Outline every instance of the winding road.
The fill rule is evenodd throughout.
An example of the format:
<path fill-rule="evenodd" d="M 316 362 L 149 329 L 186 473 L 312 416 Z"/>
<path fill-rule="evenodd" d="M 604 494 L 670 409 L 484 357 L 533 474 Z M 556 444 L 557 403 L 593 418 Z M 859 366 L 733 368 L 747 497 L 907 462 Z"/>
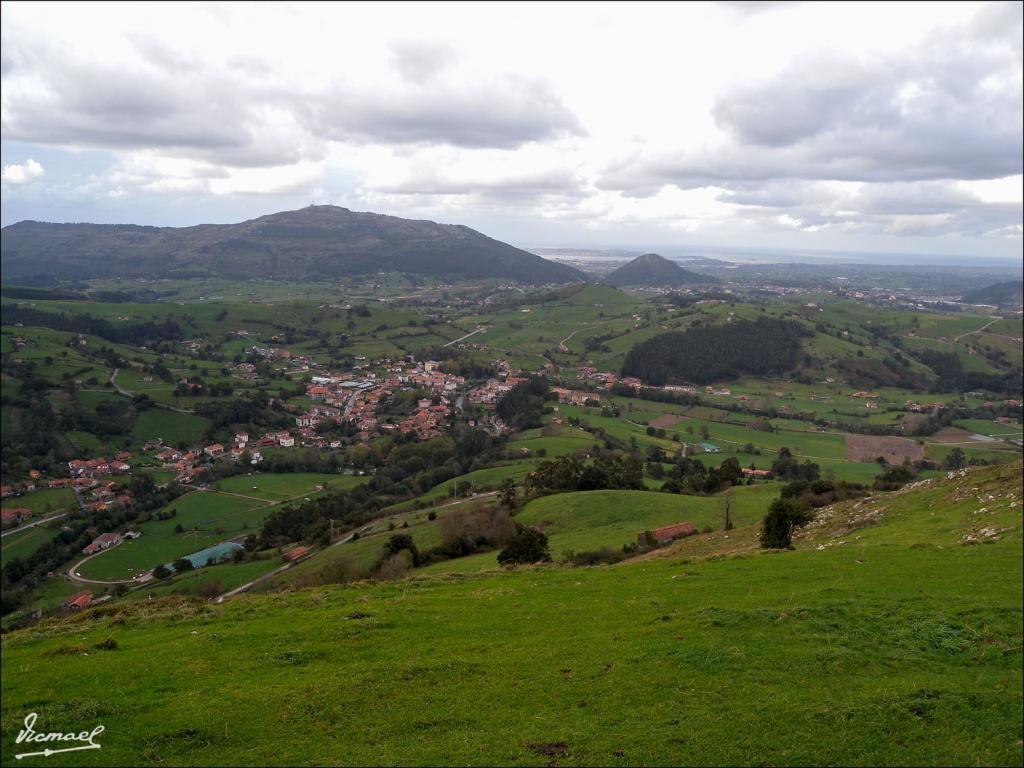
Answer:
<path fill-rule="evenodd" d="M 120 368 L 115 368 L 110 377 L 109 381 L 118 393 L 124 396 L 131 398 L 135 396 L 133 393 L 121 387 L 116 381 L 116 377 L 119 372 Z M 155 407 L 183 414 L 195 414 L 194 410 L 181 408 L 153 400 L 151 401 Z"/>

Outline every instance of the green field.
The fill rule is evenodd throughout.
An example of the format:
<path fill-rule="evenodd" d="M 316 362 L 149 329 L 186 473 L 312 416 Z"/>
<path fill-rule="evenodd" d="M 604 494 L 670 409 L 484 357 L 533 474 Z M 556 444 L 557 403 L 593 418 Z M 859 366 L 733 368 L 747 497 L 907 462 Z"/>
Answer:
<path fill-rule="evenodd" d="M 169 445 L 193 445 L 199 441 L 210 424 L 209 420 L 196 415 L 179 413 L 153 408 L 140 413 L 132 431 L 132 440 L 138 445 L 159 438 Z"/>
<path fill-rule="evenodd" d="M 219 587 L 218 591 L 222 593 L 243 585 L 281 566 L 283 561 L 273 553 L 267 553 L 267 558 L 239 563 L 223 563 L 198 569 L 174 576 L 163 582 L 151 581 L 128 593 L 126 599 L 130 601 L 148 600 L 172 595 L 184 595 L 195 594 L 196 588 L 213 584 Z"/>
<path fill-rule="evenodd" d="M 213 487 L 221 491 L 272 501 L 280 501 L 318 492 L 317 485 L 321 490 L 334 489 L 349 489 L 365 481 L 364 477 L 348 475 L 307 473 L 283 473 L 275 474 L 252 473 L 226 478 L 216 482 Z"/>
<path fill-rule="evenodd" d="M 537 567 L 470 577 L 446 576 L 244 597 L 217 606 L 187 601 L 123 604 L 4 636 L 3 735 L 12 738 L 26 711 L 36 711 L 45 729 L 105 724 L 102 752 L 79 754 L 54 764 L 102 765 L 234 763 L 244 753 L 246 763 L 351 764 L 551 764 L 554 749 L 559 765 L 797 764 L 816 765 L 1019 765 L 1022 760 L 1022 558 L 1019 465 L 981 471 L 869 502 L 874 521 L 856 524 L 864 503 L 850 503 L 798 540 L 796 552 L 762 553 L 748 548 L 706 559 L 668 552 L 620 566 L 577 569 Z M 983 525 L 1004 529 L 993 543 L 965 547 L 960 540 Z M 977 491 L 993 497 L 979 520 Z M 110 638 L 117 650 L 97 650 L 92 646 Z M 153 663 L 154 655 L 174 659 L 173 666 Z M 738 528 L 737 540 L 747 540 L 750 528 Z M 169 708 L 168 698 L 190 703 Z"/>
<path fill-rule="evenodd" d="M 58 532 L 50 528 L 41 526 L 35 526 L 18 532 L 4 535 L 0 542 L 0 567 L 6 564 L 9 560 L 19 558 L 23 559 L 29 556 L 42 544 L 52 539 Z"/>
<path fill-rule="evenodd" d="M 3 501 L 2 508 L 27 508 L 32 510 L 35 515 L 40 516 L 70 510 L 77 507 L 75 495 L 71 489 L 66 488 L 44 489 L 29 492 L 17 497 L 11 497 Z"/>
<path fill-rule="evenodd" d="M 267 502 L 212 492 L 192 492 L 173 501 L 167 508 L 176 510 L 177 514 L 166 520 L 151 520 L 136 527 L 144 534 L 138 539 L 127 541 L 90 559 L 76 572 L 85 578 L 101 580 L 124 580 L 181 556 L 187 555 L 238 535 L 257 532 L 259 523 L 267 513 Z M 179 524 L 185 531 L 177 534 L 174 529 Z"/>

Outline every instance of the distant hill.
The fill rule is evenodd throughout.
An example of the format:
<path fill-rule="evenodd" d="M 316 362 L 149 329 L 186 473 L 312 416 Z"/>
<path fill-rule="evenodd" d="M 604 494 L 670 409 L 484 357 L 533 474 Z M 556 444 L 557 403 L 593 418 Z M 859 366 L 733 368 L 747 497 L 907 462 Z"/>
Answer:
<path fill-rule="evenodd" d="M 720 282 L 715 278 L 709 277 L 684 269 L 674 262 L 654 253 L 649 253 L 640 256 L 609 274 L 603 282 L 616 287 L 631 286 L 656 286 L 677 287 L 682 285 Z"/>
<path fill-rule="evenodd" d="M 965 303 L 998 306 L 1021 306 L 1024 302 L 1024 281 L 1018 280 L 997 283 L 987 287 L 976 290 L 964 295 L 960 300 Z"/>
<path fill-rule="evenodd" d="M 484 235 L 467 227 L 348 210 L 337 206 L 312 206 L 299 210 L 277 213 L 231 225 L 204 225 L 180 228 L 127 225 L 65 224 L 23 221 L 0 230 L 0 261 L 6 282 L 41 282 L 51 278 L 76 279 L 120 277 L 177 278 L 209 276 L 241 280 L 255 277 L 288 280 L 314 280 L 389 271 L 429 276 L 447 280 L 501 278 L 535 284 L 580 282 L 588 279 L 580 270 L 547 260 Z"/>

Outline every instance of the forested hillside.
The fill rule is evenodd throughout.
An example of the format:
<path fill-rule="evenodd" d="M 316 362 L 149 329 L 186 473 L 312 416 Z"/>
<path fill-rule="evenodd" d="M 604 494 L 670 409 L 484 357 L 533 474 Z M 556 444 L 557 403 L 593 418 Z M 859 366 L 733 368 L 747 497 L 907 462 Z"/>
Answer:
<path fill-rule="evenodd" d="M 623 376 L 636 376 L 648 384 L 659 386 L 674 381 L 705 384 L 746 374 L 757 375 L 778 374 L 792 369 L 799 361 L 801 339 L 810 336 L 810 332 L 795 322 L 759 317 L 756 321 L 739 321 L 720 326 L 700 326 L 683 331 L 660 334 L 633 347 L 626 356 L 622 369 Z"/>

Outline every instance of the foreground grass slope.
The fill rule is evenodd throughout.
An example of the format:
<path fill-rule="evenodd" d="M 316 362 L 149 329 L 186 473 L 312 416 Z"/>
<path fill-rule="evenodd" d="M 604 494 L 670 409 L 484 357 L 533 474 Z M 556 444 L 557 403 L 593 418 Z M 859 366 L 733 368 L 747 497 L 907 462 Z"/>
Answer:
<path fill-rule="evenodd" d="M 977 470 L 894 495 L 836 506 L 788 552 L 679 552 L 623 565 L 588 569 L 536 568 L 471 577 L 440 577 L 246 597 L 217 605 L 177 599 L 110 606 L 3 637 L 2 764 L 15 764 L 11 745 L 25 713 L 37 711 L 40 729 L 77 729 L 103 722 L 102 750 L 50 757 L 50 765 L 223 764 L 639 764 L 1021 764 L 1021 582 L 1020 465 Z M 960 543 L 983 527 L 999 529 L 984 545 Z M 117 643 L 113 651 L 94 647 L 109 638 Z"/>

